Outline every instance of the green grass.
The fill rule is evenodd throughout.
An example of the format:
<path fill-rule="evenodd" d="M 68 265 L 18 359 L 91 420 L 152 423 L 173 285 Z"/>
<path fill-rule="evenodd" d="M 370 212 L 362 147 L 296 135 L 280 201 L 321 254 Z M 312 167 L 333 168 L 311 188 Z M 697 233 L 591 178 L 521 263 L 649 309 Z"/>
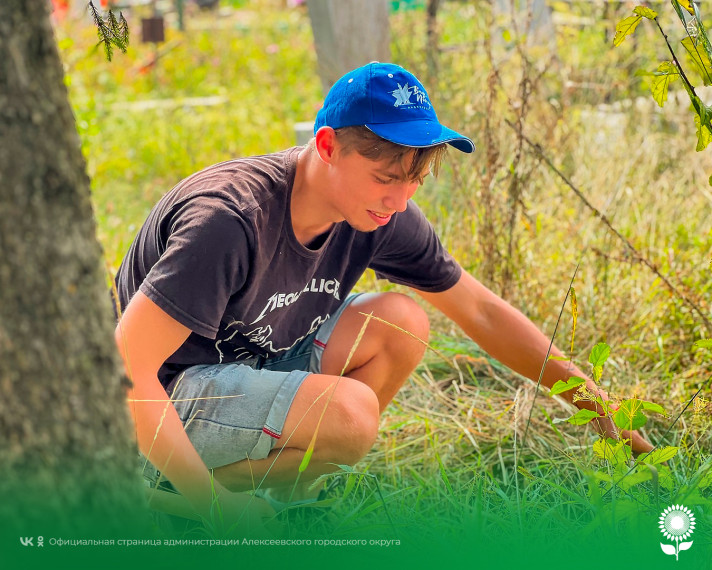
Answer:
<path fill-rule="evenodd" d="M 439 179 L 427 181 L 416 197 L 450 249 L 465 267 L 531 317 L 547 335 L 552 332 L 575 265 L 582 263 L 574 285 L 580 306 L 573 359 L 584 364 L 591 346 L 604 339 L 614 349 L 603 384 L 618 396 L 637 396 L 663 404 L 671 418 L 653 417 L 644 429 L 656 444 L 699 385 L 712 375 L 712 355 L 691 349 L 693 341 L 712 334 L 689 308 L 662 286 L 650 270 L 632 260 L 626 249 L 582 204 L 549 169 L 529 153 L 517 154 L 517 135 L 502 122 L 521 113 L 519 86 L 541 72 L 527 100 L 524 130 L 622 234 L 685 293 L 708 310 L 712 302 L 712 192 L 707 181 L 712 170 L 709 153 L 695 154 L 694 125 L 686 106 L 669 104 L 659 113 L 634 70 L 652 69 L 660 54 L 659 40 L 647 32 L 614 51 L 603 25 L 557 28 L 558 60 L 552 61 L 535 48 L 521 51 L 492 31 L 493 61 L 486 56 L 487 14 L 464 3 L 445 2 L 440 13 L 441 53 L 438 76 L 427 76 L 424 11 L 399 12 L 392 20 L 393 59 L 424 77 L 442 121 L 472 136 L 479 148 L 473 156 L 450 155 Z M 675 501 L 708 500 L 710 490 L 699 485 L 709 468 L 711 424 L 707 400 L 685 413 L 661 444 L 681 446 L 681 451 L 670 463 L 674 484 L 669 490 L 645 482 L 627 494 L 618 491 L 597 499 L 603 484 L 591 482 L 592 472 L 605 470 L 590 449 L 596 438 L 590 429 L 552 423 L 572 411 L 540 393 L 536 398 L 527 443 L 519 447 L 534 388 L 483 355 L 449 323 L 433 313 L 434 346 L 451 358 L 428 357 L 383 417 L 379 442 L 354 473 L 340 473 L 336 495 L 344 499 L 328 514 L 297 515 L 296 532 L 342 537 L 360 533 L 412 536 L 427 534 L 463 543 L 485 535 L 504 541 L 527 530 L 541 540 L 568 525 L 587 536 L 602 532 L 613 511 L 624 528 L 638 528 L 634 512 L 655 519 L 655 510 Z M 322 99 L 307 12 L 281 9 L 279 2 L 255 2 L 222 16 L 191 14 L 185 34 L 169 28 L 167 48 L 153 69 L 141 71 L 154 49 L 138 42 L 138 14 L 127 15 L 134 32 L 130 51 L 108 63 L 95 48 L 95 34 L 88 21 L 60 24 L 57 32 L 90 176 L 99 234 L 109 266 L 115 271 L 140 224 L 158 198 L 182 178 L 202 167 L 233 157 L 272 152 L 294 144 L 293 124 L 313 119 Z M 132 102 L 222 96 L 219 105 L 136 110 Z M 511 232 L 506 229 L 512 206 L 508 192 L 515 176 L 520 189 L 519 204 Z M 563 349 L 571 334 L 571 316 L 565 312 L 556 342 Z M 361 290 L 392 289 L 369 274 L 360 283 Z M 582 3 L 578 15 L 600 20 L 594 8 Z M 711 539 L 700 523 L 700 544 Z"/>

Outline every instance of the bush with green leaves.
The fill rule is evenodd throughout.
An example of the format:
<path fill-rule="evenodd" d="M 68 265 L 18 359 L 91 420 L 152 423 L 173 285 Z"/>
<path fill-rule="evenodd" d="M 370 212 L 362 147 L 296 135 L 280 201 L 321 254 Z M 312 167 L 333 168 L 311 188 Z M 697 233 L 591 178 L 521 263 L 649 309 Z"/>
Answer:
<path fill-rule="evenodd" d="M 694 86 L 685 72 L 682 65 L 658 19 L 658 13 L 649 7 L 639 6 L 633 9 L 634 14 L 617 23 L 614 45 L 619 46 L 627 36 L 633 33 L 644 18 L 655 22 L 666 44 L 672 59 L 660 63 L 655 71 L 649 73 L 651 94 L 661 108 L 667 100 L 669 85 L 680 78 L 691 102 L 697 131 L 697 151 L 704 150 L 712 141 L 712 107 L 706 105 L 697 94 Z M 680 42 L 684 48 L 689 66 L 705 85 L 712 85 L 712 45 L 701 17 L 698 5 L 692 0 L 670 0 L 685 31 L 685 36 Z"/>

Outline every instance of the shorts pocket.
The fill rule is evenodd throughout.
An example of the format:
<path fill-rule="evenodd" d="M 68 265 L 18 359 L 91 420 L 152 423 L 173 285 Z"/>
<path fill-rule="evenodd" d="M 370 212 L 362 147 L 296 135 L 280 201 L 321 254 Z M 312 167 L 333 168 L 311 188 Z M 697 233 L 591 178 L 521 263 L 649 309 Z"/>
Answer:
<path fill-rule="evenodd" d="M 270 450 L 262 458 L 256 455 L 260 455 L 258 447 L 263 433 L 261 429 L 246 428 L 223 425 L 211 421 L 196 418 L 185 427 L 189 438 L 208 468 L 214 468 L 237 462 L 247 458 L 256 460 L 266 457 Z"/>

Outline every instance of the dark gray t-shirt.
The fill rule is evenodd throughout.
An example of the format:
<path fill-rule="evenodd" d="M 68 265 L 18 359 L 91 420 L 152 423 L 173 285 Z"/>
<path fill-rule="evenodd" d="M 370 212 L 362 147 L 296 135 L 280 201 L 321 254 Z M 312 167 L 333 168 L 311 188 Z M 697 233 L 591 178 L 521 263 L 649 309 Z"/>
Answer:
<path fill-rule="evenodd" d="M 159 201 L 138 233 L 119 270 L 117 284 L 122 310 L 139 289 L 163 310 L 193 332 L 158 372 L 164 386 L 181 370 L 191 365 L 234 362 L 258 355 L 268 358 L 288 350 L 326 321 L 346 297 L 366 269 L 373 268 L 378 276 L 428 292 L 444 291 L 454 285 L 460 277 L 460 268 L 440 243 L 431 225 L 411 200 L 405 212 L 395 214 L 387 225 L 372 232 L 358 232 L 344 222 L 334 225 L 318 249 L 311 250 L 299 243 L 293 232 L 289 204 L 300 146 L 275 154 L 233 160 L 214 165 L 183 180 Z"/>

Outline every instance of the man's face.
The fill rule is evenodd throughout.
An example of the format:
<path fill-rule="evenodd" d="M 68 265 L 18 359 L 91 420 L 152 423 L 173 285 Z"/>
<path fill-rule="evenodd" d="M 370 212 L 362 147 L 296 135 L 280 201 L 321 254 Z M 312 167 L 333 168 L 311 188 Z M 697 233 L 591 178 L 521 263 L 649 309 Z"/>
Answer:
<path fill-rule="evenodd" d="M 422 180 L 406 180 L 403 171 L 398 163 L 390 164 L 386 160 L 374 161 L 365 158 L 354 151 L 345 155 L 341 153 L 333 164 L 334 184 L 333 194 L 334 206 L 339 213 L 354 229 L 365 232 L 372 231 L 387 224 L 395 212 L 405 211 L 408 200 L 412 197 Z M 408 156 L 406 163 L 408 165 L 413 156 Z"/>

